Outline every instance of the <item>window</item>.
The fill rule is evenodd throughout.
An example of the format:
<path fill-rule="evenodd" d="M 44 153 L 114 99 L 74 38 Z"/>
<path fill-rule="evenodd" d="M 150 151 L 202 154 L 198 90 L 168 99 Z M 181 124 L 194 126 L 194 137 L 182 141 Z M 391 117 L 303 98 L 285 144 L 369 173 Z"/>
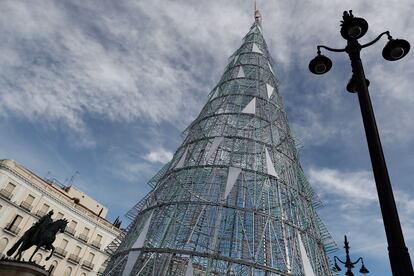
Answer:
<path fill-rule="evenodd" d="M 32 205 L 33 202 L 35 198 L 34 196 L 29 194 L 25 200 L 25 201 L 28 205 Z"/>
<path fill-rule="evenodd" d="M 91 251 L 88 256 L 87 261 L 91 262 L 92 263 L 95 256 Z"/>
<path fill-rule="evenodd" d="M 9 242 L 7 238 L 2 238 L 0 241 L 0 255 L 4 252 L 5 254 L 5 250 L 8 244 L 8 242 Z"/>
<path fill-rule="evenodd" d="M 29 211 L 30 212 L 32 208 L 32 204 L 35 198 L 34 196 L 29 194 L 26 198 L 25 200 L 20 203 L 20 206 L 27 211 Z"/>
<path fill-rule="evenodd" d="M 89 235 L 90 229 L 86 227 L 85 226 L 83 233 L 81 233 L 87 237 Z"/>
<path fill-rule="evenodd" d="M 34 258 L 35 263 L 40 265 L 41 262 L 43 257 L 41 253 L 37 253 Z"/>
<path fill-rule="evenodd" d="M 12 193 L 13 191 L 16 187 L 16 185 L 12 183 L 9 182 L 6 186 L 5 189 L 6 191 Z"/>
<path fill-rule="evenodd" d="M 76 246 L 76 248 L 75 248 L 73 253 L 75 256 L 79 256 L 81 251 L 81 247 L 80 246 Z"/>
<path fill-rule="evenodd" d="M 58 212 L 56 216 L 57 221 L 58 220 L 63 218 L 64 216 L 64 214 L 60 212 Z"/>
<path fill-rule="evenodd" d="M 68 266 L 67 268 L 66 266 L 66 268 L 63 275 L 66 276 L 71 276 L 72 270 L 72 268 Z"/>
<path fill-rule="evenodd" d="M 9 225 L 9 227 L 7 228 L 11 229 L 13 227 L 17 227 L 21 222 L 23 218 L 21 217 L 23 216 L 17 215 L 15 217 Z"/>
<path fill-rule="evenodd" d="M 49 205 L 45 204 L 44 203 L 40 210 L 42 213 L 46 214 L 47 212 L 50 207 Z"/>
<path fill-rule="evenodd" d="M 60 248 L 65 249 L 66 249 L 66 248 L 68 244 L 68 240 L 64 239 L 63 238 L 60 244 Z"/>
<path fill-rule="evenodd" d="M 13 191 L 16 187 L 16 185 L 11 183 L 8 183 L 5 187 L 0 189 L 0 195 L 5 198 L 9 200 L 11 199 L 13 195 L 12 193 Z"/>
<path fill-rule="evenodd" d="M 68 227 L 72 229 L 75 229 L 77 225 L 77 222 L 73 220 L 69 223 Z"/>
<path fill-rule="evenodd" d="M 100 243 L 102 239 L 102 236 L 99 234 L 97 234 L 95 241 L 98 243 Z"/>
<path fill-rule="evenodd" d="M 53 273 L 54 270 L 55 271 L 58 265 L 58 263 L 55 259 L 49 267 L 49 271 L 51 271 L 52 273 L 52 274 L 50 275 L 56 275 L 54 274 Z"/>

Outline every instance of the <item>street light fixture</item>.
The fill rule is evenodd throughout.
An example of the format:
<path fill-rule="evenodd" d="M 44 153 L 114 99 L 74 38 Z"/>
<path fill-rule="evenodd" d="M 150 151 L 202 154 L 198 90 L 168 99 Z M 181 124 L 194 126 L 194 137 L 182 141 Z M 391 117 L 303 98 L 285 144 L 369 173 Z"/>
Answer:
<path fill-rule="evenodd" d="M 345 240 L 344 242 L 345 246 L 344 246 L 346 253 L 346 260 L 344 261 L 340 260 L 337 256 L 334 256 L 334 271 L 338 272 L 342 270 L 339 266 L 337 262 L 337 261 L 345 265 L 345 268 L 347 268 L 347 270 L 345 274 L 347 276 L 354 276 L 352 269 L 356 263 L 357 264 L 360 260 L 362 265 L 359 271 L 361 274 L 365 275 L 369 273 L 369 270 L 365 267 L 364 262 L 362 257 L 360 257 L 354 262 L 351 261 L 349 254 L 349 249 L 350 249 L 346 234 L 344 238 Z"/>
<path fill-rule="evenodd" d="M 401 39 L 393 39 L 388 30 L 382 33 L 371 42 L 361 45 L 357 40 L 365 35 L 368 29 L 368 23 L 362 18 L 354 17 L 351 11 L 343 13 L 343 19 L 340 32 L 343 38 L 347 40 L 347 46 L 342 49 L 336 49 L 321 45 L 317 46 L 317 56 L 309 63 L 309 69 L 312 73 L 320 75 L 328 72 L 332 65 L 331 59 L 321 54 L 321 49 L 325 49 L 332 52 L 346 52 L 350 58 L 353 75 L 346 87 L 347 91 L 358 94 L 359 102 L 369 150 L 378 196 L 388 244 L 388 249 L 392 272 L 394 276 L 410 276 L 414 275 L 413 269 L 409 253 L 405 243 L 396 206 L 378 131 L 368 89 L 370 82 L 366 79 L 360 56 L 361 50 L 376 43 L 382 36 L 387 35 L 389 41 L 384 48 L 382 52 L 384 59 L 391 61 L 399 60 L 408 54 L 410 49 L 410 45 L 408 41 Z"/>

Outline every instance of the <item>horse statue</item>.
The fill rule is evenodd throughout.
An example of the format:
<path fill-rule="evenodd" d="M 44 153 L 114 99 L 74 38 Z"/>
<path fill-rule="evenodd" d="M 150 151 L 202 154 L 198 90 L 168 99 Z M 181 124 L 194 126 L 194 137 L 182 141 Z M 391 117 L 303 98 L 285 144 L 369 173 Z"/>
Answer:
<path fill-rule="evenodd" d="M 36 246 L 36 248 L 29 260 L 30 263 L 33 257 L 39 249 L 41 247 L 48 251 L 48 250 L 52 250 L 50 254 L 46 259 L 47 262 L 51 257 L 55 249 L 56 248 L 52 245 L 56 238 L 57 232 L 63 233 L 68 222 L 66 219 L 60 219 L 56 221 L 52 221 L 53 210 L 46 215 L 40 218 L 31 228 L 27 230 L 19 240 L 7 251 L 7 256 L 12 256 L 14 252 L 18 249 L 17 253 L 15 254 L 14 259 L 20 260 L 22 257 L 22 253 L 33 246 Z"/>

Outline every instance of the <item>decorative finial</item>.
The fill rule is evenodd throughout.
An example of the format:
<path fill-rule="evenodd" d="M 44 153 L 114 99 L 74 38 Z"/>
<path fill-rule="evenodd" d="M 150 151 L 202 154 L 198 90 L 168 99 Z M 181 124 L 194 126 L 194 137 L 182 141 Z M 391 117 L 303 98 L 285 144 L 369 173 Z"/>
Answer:
<path fill-rule="evenodd" d="M 348 11 L 344 11 L 343 14 L 343 21 L 340 22 L 342 23 L 341 26 L 346 22 L 352 19 L 353 17 L 354 19 L 354 15 L 352 14 L 352 10 L 349 10 L 349 13 Z"/>
<path fill-rule="evenodd" d="M 261 24 L 261 15 L 258 9 L 257 10 L 257 5 L 256 0 L 254 2 L 254 12 L 255 22 L 259 24 Z"/>

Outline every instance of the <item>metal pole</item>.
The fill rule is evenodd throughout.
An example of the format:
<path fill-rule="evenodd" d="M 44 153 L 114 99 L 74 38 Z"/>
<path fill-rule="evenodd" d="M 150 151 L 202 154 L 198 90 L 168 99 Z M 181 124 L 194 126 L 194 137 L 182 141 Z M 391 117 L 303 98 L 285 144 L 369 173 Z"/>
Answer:
<path fill-rule="evenodd" d="M 412 265 L 409 253 L 405 243 L 391 185 L 383 152 L 373 110 L 365 77 L 363 66 L 360 57 L 361 45 L 355 40 L 348 40 L 348 45 L 346 50 L 351 60 L 351 63 L 357 87 L 358 96 L 371 160 L 381 210 L 388 244 L 388 249 L 392 272 L 394 276 L 413 276 L 414 274 Z"/>

